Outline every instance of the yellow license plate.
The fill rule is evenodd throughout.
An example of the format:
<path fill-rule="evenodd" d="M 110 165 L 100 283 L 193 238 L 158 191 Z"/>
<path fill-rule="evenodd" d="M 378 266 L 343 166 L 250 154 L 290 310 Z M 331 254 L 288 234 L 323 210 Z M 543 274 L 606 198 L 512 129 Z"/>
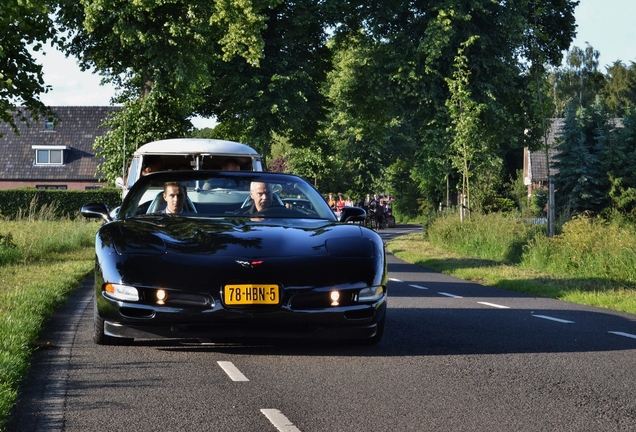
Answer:
<path fill-rule="evenodd" d="M 228 305 L 275 305 L 279 303 L 279 286 L 277 285 L 242 284 L 240 285 L 226 285 L 224 288 L 224 302 Z"/>

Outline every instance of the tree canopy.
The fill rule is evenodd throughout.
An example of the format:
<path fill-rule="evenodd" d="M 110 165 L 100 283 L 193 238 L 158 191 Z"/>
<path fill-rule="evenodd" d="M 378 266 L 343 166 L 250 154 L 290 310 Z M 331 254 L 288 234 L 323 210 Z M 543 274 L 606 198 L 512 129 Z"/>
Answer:
<path fill-rule="evenodd" d="M 0 4 L 0 121 L 10 124 L 17 134 L 16 121 L 25 121 L 30 117 L 37 117 L 41 114 L 45 115 L 50 114 L 38 97 L 50 89 L 44 82 L 41 64 L 37 63 L 31 51 L 40 51 L 45 43 L 59 41 L 51 18 L 52 8 L 49 1 L 43 0 L 20 1 L 16 0 L 3 0 Z"/>
<path fill-rule="evenodd" d="M 503 162 L 525 145 L 537 146 L 545 113 L 537 98 L 543 91 L 549 67 L 557 68 L 575 33 L 574 0 L 420 0 L 416 1 L 358 0 L 215 0 L 57 0 L 51 3 L 42 1 L 42 17 L 55 20 L 65 52 L 78 58 L 82 68 L 95 70 L 119 89 L 113 100 L 124 107 L 109 123 L 113 131 L 97 143 L 100 154 L 108 158 L 102 168 L 110 180 L 122 171 L 124 138 L 127 151 L 148 140 L 192 134 L 191 115 L 214 117 L 220 122 L 216 133 L 254 145 L 268 159 L 275 144 L 282 142 L 280 158 L 287 169 L 296 170 L 313 179 L 321 190 L 339 190 L 359 194 L 374 191 L 408 194 L 402 202 L 438 204 L 461 189 L 462 179 L 473 179 L 479 202 L 488 198 L 479 191 L 496 189 L 506 175 L 518 169 Z M 612 92 L 619 101 L 626 98 L 623 89 Z M 407 178 L 415 187 L 403 187 Z M 46 33 L 36 39 L 56 36 Z"/>

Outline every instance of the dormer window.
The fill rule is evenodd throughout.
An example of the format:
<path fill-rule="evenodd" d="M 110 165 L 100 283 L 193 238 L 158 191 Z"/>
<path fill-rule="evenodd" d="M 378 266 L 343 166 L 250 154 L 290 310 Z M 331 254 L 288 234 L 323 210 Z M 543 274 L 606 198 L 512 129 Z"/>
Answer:
<path fill-rule="evenodd" d="M 67 146 L 55 146 L 35 145 L 31 147 L 35 152 L 35 165 L 63 165 L 64 163 L 65 150 L 69 150 Z"/>
<path fill-rule="evenodd" d="M 45 121 L 44 124 L 44 130 L 46 131 L 50 131 L 54 130 L 54 126 L 55 126 L 53 121 Z"/>

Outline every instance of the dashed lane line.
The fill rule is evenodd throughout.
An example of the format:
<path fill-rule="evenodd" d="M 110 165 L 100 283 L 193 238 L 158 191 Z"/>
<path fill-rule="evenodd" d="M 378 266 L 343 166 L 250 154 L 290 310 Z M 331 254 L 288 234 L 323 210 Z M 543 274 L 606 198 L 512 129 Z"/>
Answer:
<path fill-rule="evenodd" d="M 261 409 L 261 411 L 276 428 L 279 432 L 301 432 L 298 428 L 290 422 L 290 420 L 277 409 Z"/>
<path fill-rule="evenodd" d="M 456 295 L 449 293 L 443 292 L 439 292 L 437 293 L 443 296 L 454 298 L 462 298 L 464 297 Z"/>
<path fill-rule="evenodd" d="M 501 309 L 510 309 L 510 307 L 493 303 L 487 302 L 476 302 L 479 304 Z"/>
<path fill-rule="evenodd" d="M 609 333 L 625 337 L 636 339 L 636 335 L 628 333 L 616 331 L 608 331 L 608 333 Z"/>
<path fill-rule="evenodd" d="M 531 316 L 539 318 L 553 321 L 566 324 L 573 324 L 574 322 L 575 321 L 571 321 L 553 317 L 542 315 L 538 315 L 534 314 Z"/>
<path fill-rule="evenodd" d="M 245 377 L 233 363 L 228 361 L 217 361 L 218 364 L 226 373 L 233 381 L 242 382 L 250 381 Z"/>
<path fill-rule="evenodd" d="M 297 427 L 292 424 L 286 416 L 282 414 L 282 412 L 276 409 L 262 409 L 260 410 L 276 428 L 280 432 L 301 432 Z M 232 362 L 226 361 L 217 361 L 217 363 L 233 381 L 241 381 L 245 382 L 250 380 L 241 373 L 237 367 Z"/>
<path fill-rule="evenodd" d="M 409 284 L 409 286 L 417 289 L 428 290 L 428 288 L 423 286 L 413 284 Z"/>

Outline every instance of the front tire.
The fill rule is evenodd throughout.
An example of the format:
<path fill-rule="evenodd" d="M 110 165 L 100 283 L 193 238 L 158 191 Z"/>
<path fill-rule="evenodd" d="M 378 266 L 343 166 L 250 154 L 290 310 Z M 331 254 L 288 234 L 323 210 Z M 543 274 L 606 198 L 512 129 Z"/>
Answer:
<path fill-rule="evenodd" d="M 112 346 L 119 345 L 128 345 L 132 343 L 133 339 L 127 338 L 118 338 L 110 336 L 105 334 L 104 329 L 104 320 L 99 315 L 97 311 L 97 307 L 95 303 L 94 310 L 94 325 L 93 340 L 95 344 L 102 345 L 108 345 Z"/>

